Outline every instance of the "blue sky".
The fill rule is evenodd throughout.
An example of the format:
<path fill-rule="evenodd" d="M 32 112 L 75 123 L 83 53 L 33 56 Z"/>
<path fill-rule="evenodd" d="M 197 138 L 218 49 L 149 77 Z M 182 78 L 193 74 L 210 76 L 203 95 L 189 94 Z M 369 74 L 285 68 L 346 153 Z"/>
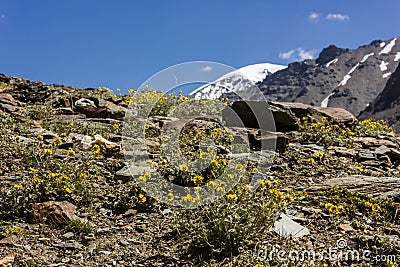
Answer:
<path fill-rule="evenodd" d="M 198 1 L 188 0 L 146 0 L 141 1 L 129 0 L 108 1 L 98 0 L 0 0 L 0 73 L 35 80 L 41 80 L 47 83 L 59 83 L 83 88 L 103 86 L 115 89 L 137 88 L 153 74 L 172 65 L 189 61 L 205 60 L 218 62 L 237 68 L 250 64 L 266 62 L 281 64 L 317 55 L 323 47 L 333 44 L 341 47 L 352 48 L 367 44 L 376 39 L 386 40 L 400 35 L 399 20 L 400 0 L 274 0 L 225 1 L 221 0 Z"/>

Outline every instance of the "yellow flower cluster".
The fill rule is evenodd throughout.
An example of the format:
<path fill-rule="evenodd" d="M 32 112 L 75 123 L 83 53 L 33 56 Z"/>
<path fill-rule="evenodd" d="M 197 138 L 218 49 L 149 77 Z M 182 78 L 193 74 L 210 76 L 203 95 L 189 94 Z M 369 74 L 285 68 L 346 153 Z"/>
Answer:
<path fill-rule="evenodd" d="M 340 214 L 343 212 L 344 208 L 342 205 L 335 205 L 331 203 L 326 203 L 324 206 L 326 210 L 327 210 L 331 213 Z"/>
<path fill-rule="evenodd" d="M 234 194 L 228 194 L 227 197 L 228 200 L 232 202 L 236 202 L 238 200 L 238 196 Z"/>
<path fill-rule="evenodd" d="M 144 171 L 144 174 L 138 177 L 138 179 L 139 181 L 144 183 L 147 182 L 148 179 L 151 178 L 151 174 L 150 173 L 146 171 L 145 173 Z"/>
<path fill-rule="evenodd" d="M 34 177 L 32 180 L 32 183 L 35 184 L 39 185 L 44 181 L 38 177 Z"/>
<path fill-rule="evenodd" d="M 194 184 L 200 184 L 204 179 L 205 178 L 200 175 L 197 175 L 193 177 L 193 180 Z"/>
<path fill-rule="evenodd" d="M 54 139 L 54 144 L 57 146 L 61 146 L 62 144 L 63 143 L 61 138 L 57 137 L 55 138 Z"/>
<path fill-rule="evenodd" d="M 142 195 L 144 194 L 139 194 L 139 199 L 141 203 L 145 203 L 147 199 L 146 196 Z"/>

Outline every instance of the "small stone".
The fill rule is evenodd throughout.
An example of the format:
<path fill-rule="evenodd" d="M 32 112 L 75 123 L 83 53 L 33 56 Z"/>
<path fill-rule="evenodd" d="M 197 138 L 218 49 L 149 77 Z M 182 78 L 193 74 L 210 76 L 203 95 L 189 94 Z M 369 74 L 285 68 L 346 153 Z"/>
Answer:
<path fill-rule="evenodd" d="M 170 209 L 164 209 L 162 213 L 162 214 L 166 216 L 167 215 L 171 214 L 172 212 L 172 210 Z"/>
<path fill-rule="evenodd" d="M 0 240 L 0 245 L 15 245 L 16 243 L 16 238 L 15 236 L 11 236 Z"/>
<path fill-rule="evenodd" d="M 60 248 L 69 249 L 80 249 L 84 246 L 82 244 L 78 243 L 53 243 L 52 246 Z"/>
<path fill-rule="evenodd" d="M 340 229 L 346 232 L 349 232 L 354 231 L 354 227 L 353 229 L 349 224 L 340 224 L 339 227 Z"/>
<path fill-rule="evenodd" d="M 124 214 L 124 218 L 125 217 L 135 216 L 137 214 L 137 210 L 131 209 L 127 210 Z"/>
<path fill-rule="evenodd" d="M 88 248 L 89 253 L 91 253 L 91 254 L 97 249 L 97 245 L 95 243 L 91 243 Z"/>
<path fill-rule="evenodd" d="M 70 239 L 74 237 L 74 233 L 72 232 L 68 232 L 65 234 L 61 236 L 65 237 L 63 238 Z"/>
<path fill-rule="evenodd" d="M 146 228 L 146 224 L 140 224 L 135 226 L 135 230 L 140 233 L 144 233 Z"/>
<path fill-rule="evenodd" d="M 107 256 L 112 254 L 112 252 L 106 251 L 100 251 L 99 253 L 103 254 Z"/>
<path fill-rule="evenodd" d="M 124 246 L 128 246 L 129 244 L 130 243 L 124 240 L 120 240 L 119 243 Z"/>
<path fill-rule="evenodd" d="M 2 259 L 0 259 L 0 266 L 13 266 L 15 258 L 17 255 L 17 253 L 11 253 L 9 254 L 5 257 Z"/>

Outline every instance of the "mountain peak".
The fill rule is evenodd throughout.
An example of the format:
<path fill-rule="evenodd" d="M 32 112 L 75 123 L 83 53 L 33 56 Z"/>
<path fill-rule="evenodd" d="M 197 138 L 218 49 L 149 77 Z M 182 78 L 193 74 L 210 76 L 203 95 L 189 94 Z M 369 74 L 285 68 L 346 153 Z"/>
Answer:
<path fill-rule="evenodd" d="M 340 55 L 350 50 L 348 49 L 340 48 L 334 45 L 329 45 L 329 46 L 323 49 L 320 53 L 316 61 L 317 64 L 322 65 L 327 63 L 333 60 Z"/>

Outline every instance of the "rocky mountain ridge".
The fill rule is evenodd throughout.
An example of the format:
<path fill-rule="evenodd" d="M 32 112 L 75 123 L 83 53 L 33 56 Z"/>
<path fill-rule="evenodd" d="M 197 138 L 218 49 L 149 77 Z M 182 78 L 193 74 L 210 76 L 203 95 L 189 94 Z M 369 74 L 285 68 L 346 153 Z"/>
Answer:
<path fill-rule="evenodd" d="M 323 106 L 340 107 L 350 111 L 357 116 L 382 92 L 391 76 L 395 71 L 400 62 L 400 45 L 397 41 L 397 38 L 385 41 L 373 41 L 369 45 L 365 45 L 353 50 L 340 48 L 333 46 L 323 49 L 316 60 L 309 59 L 302 62 L 296 62 L 289 64 L 288 68 L 280 71 L 269 76 L 258 85 L 268 100 L 291 102 L 299 102 L 316 106 Z"/>
<path fill-rule="evenodd" d="M 400 74 L 397 70 L 400 62 L 400 43 L 397 37 L 386 41 L 376 40 L 367 45 L 360 46 L 356 49 L 345 49 L 331 45 L 321 51 L 317 58 L 289 64 L 288 67 L 267 75 L 263 81 L 255 83 L 264 95 L 265 99 L 269 101 L 286 102 L 298 102 L 315 106 L 327 107 L 338 107 L 343 108 L 358 116 L 371 105 L 380 105 L 379 102 L 384 100 L 378 96 L 384 91 L 390 91 L 397 86 L 393 81 Z M 206 98 L 216 96 L 216 91 L 221 90 L 219 83 L 211 83 L 208 87 L 204 86 L 202 92 L 196 89 L 196 95 Z M 374 119 L 388 119 L 397 127 L 392 115 L 377 110 L 374 114 Z M 243 91 L 243 86 L 235 84 L 225 85 L 226 88 L 235 88 L 234 91 Z M 228 93 L 223 96 L 237 98 L 236 94 Z M 244 77 L 243 80 L 251 84 L 251 80 Z M 366 119 L 366 111 L 362 117 Z M 386 96 L 392 95 L 386 92 Z M 226 79 L 226 83 L 231 82 Z"/>

